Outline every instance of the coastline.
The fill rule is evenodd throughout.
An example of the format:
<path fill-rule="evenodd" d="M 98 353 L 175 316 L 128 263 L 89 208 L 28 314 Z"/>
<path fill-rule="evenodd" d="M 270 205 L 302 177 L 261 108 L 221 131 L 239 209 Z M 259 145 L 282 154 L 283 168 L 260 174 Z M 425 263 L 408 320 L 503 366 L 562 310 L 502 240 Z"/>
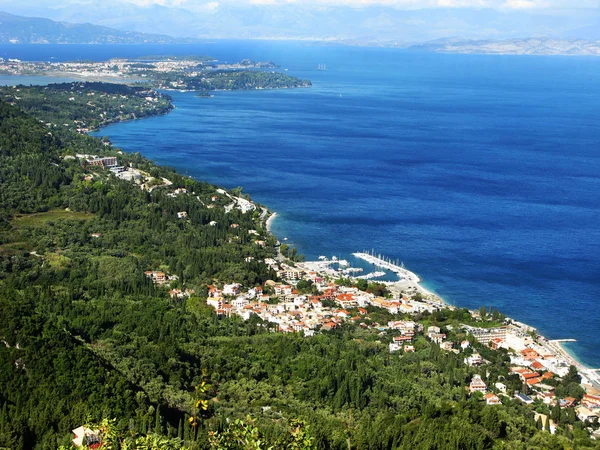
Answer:
<path fill-rule="evenodd" d="M 403 291 L 409 290 L 413 290 L 422 294 L 425 302 L 443 308 L 460 308 L 460 306 L 452 305 L 446 301 L 440 296 L 422 285 L 423 281 L 417 274 L 403 267 L 396 266 L 378 258 L 372 258 L 371 263 L 376 266 L 385 265 L 387 270 L 390 270 L 400 276 L 398 271 L 407 278 L 392 282 L 384 282 L 393 295 L 401 297 Z M 575 366 L 581 375 L 583 376 L 582 385 L 589 386 L 595 391 L 600 392 L 600 375 L 590 366 L 580 361 L 573 350 L 568 349 L 561 340 L 549 340 L 545 346 L 549 347 L 558 357 L 564 360 L 569 364 Z M 278 214 L 274 212 L 265 220 L 266 231 L 277 239 L 272 230 L 272 225 Z M 352 256 L 359 259 L 365 259 L 358 256 L 358 253 L 353 253 Z M 506 316 L 506 318 L 514 322 L 520 322 L 510 317 Z M 538 329 L 525 323 L 522 324 L 535 330 Z"/>
<path fill-rule="evenodd" d="M 456 307 L 460 308 L 460 305 L 452 305 L 435 293 L 429 290 L 421 285 L 422 281 L 414 272 L 404 269 L 405 273 L 410 274 L 411 279 L 394 282 L 388 282 L 389 287 L 397 291 L 413 288 L 425 296 L 430 301 L 444 307 Z M 561 350 L 556 352 L 570 363 L 573 361 L 575 366 L 585 371 L 585 376 L 589 379 L 588 375 L 592 368 L 585 364 L 580 362 L 573 351 L 560 344 L 556 346 Z M 279 213 L 273 212 L 266 218 L 265 223 L 266 231 L 277 239 L 272 230 L 273 223 Z M 110 124 L 104 124 L 99 127 L 99 130 L 103 128 Z M 514 318 L 506 317 L 508 318 L 514 321 Z M 172 111 L 167 111 L 166 114 L 170 113 Z"/>
<path fill-rule="evenodd" d="M 268 233 L 274 235 L 272 232 L 272 225 L 274 221 L 277 216 L 277 212 L 273 212 L 267 219 L 265 223 L 266 229 Z"/>

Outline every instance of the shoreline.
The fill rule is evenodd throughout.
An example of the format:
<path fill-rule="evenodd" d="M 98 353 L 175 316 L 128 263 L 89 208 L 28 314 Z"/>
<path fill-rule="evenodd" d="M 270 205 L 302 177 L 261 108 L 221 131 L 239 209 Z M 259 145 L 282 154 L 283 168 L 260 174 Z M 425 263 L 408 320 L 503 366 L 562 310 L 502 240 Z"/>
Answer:
<path fill-rule="evenodd" d="M 412 278 L 408 280 L 402 280 L 395 282 L 387 282 L 390 287 L 395 288 L 398 292 L 409 288 L 413 288 L 428 298 L 428 300 L 443 307 L 462 308 L 458 305 L 452 305 L 444 300 L 442 297 L 422 286 L 421 284 L 423 280 L 415 273 L 406 269 L 402 270 Z M 569 362 L 573 361 L 575 366 L 585 372 L 585 376 L 589 379 L 589 375 L 593 370 L 590 366 L 579 361 L 574 352 L 559 344 L 557 346 L 559 349 L 558 353 Z M 267 217 L 265 223 L 266 231 L 277 239 L 272 229 L 272 225 L 279 213 L 274 212 Z M 600 390 L 600 376 L 594 386 Z M 111 124 L 106 124 L 99 127 L 98 131 L 106 126 Z M 515 320 L 511 317 L 506 317 L 514 322 Z M 538 330 L 534 326 L 530 328 Z M 166 112 L 168 115 L 172 110 Z M 150 160 L 153 164 L 154 162 Z"/>
<path fill-rule="evenodd" d="M 580 375 L 586 378 L 592 388 L 598 392 L 600 392 L 600 373 L 595 369 L 579 360 L 574 352 L 570 351 L 564 342 L 556 340 L 550 340 L 559 355 L 563 358 L 570 364 L 576 367 Z M 582 384 L 584 384 L 582 379 Z"/>
<path fill-rule="evenodd" d="M 269 234 L 271 234 L 276 237 L 273 233 L 272 230 L 272 225 L 274 221 L 278 214 L 275 212 L 273 212 L 267 219 L 265 223 L 266 229 Z"/>

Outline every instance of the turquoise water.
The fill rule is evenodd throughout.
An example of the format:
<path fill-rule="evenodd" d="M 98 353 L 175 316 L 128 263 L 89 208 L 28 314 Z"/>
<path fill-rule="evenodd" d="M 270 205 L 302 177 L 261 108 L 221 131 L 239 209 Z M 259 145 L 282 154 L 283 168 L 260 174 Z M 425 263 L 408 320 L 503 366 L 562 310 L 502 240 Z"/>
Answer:
<path fill-rule="evenodd" d="M 425 285 L 453 304 L 475 308 L 491 304 L 512 317 L 534 325 L 548 338 L 575 338 L 579 341 L 570 347 L 584 363 L 600 367 L 600 310 L 597 305 L 600 287 L 600 59 L 588 58 L 445 55 L 406 52 L 398 50 L 308 46 L 290 43 L 223 43 L 153 49 L 136 46 L 91 47 L 71 46 L 71 54 L 87 53 L 86 58 L 151 53 L 208 54 L 230 61 L 244 57 L 275 60 L 292 74 L 313 80 L 313 89 L 249 92 L 220 92 L 210 99 L 197 98 L 191 93 L 172 92 L 176 109 L 167 116 L 113 125 L 100 131 L 128 151 L 138 151 L 160 163 L 175 166 L 183 172 L 228 187 L 241 186 L 255 198 L 280 214 L 272 229 L 311 258 L 326 254 L 347 257 L 356 250 L 373 249 L 402 261 L 425 280 Z M 30 49 L 30 59 L 69 54 L 68 48 Z M 326 73 L 315 70 L 321 63 L 328 64 Z"/>

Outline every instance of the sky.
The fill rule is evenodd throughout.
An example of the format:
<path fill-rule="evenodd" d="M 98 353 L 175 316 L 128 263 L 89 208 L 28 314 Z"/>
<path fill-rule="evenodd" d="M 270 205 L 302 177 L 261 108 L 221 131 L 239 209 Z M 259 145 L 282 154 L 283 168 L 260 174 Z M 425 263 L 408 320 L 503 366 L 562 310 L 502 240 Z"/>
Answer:
<path fill-rule="evenodd" d="M 223 5 L 234 6 L 242 6 L 250 4 L 259 5 L 286 5 L 293 4 L 306 6 L 314 5 L 364 7 L 374 5 L 392 7 L 398 9 L 449 8 L 492 8 L 500 10 L 529 10 L 544 11 L 559 10 L 600 9 L 600 0 L 211 0 L 207 1 L 201 0 L 119 0 L 121 4 L 128 3 L 145 7 L 153 5 L 182 8 L 197 11 L 216 8 Z M 49 6 L 52 10 L 70 6 L 99 5 L 106 2 L 106 0 L 54 0 L 51 5 L 45 0 L 25 0 L 18 2 L 20 10 L 24 7 L 44 9 Z M 7 10 L 17 7 L 15 0 L 0 0 L 0 8 Z"/>
<path fill-rule="evenodd" d="M 87 22 L 123 30 L 163 34 L 179 37 L 226 38 L 305 38 L 350 40 L 363 39 L 387 41 L 420 42 L 447 37 L 473 39 L 499 39 L 537 37 L 600 39 L 600 0 L 52 0 L 0 0 L 0 11 L 20 15 L 49 18 L 53 20 L 75 23 Z"/>

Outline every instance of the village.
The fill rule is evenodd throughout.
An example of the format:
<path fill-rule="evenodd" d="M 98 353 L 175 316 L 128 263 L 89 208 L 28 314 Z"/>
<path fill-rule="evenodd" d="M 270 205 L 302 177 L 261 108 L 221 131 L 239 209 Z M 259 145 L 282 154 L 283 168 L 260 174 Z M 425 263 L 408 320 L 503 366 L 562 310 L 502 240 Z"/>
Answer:
<path fill-rule="evenodd" d="M 99 81 L 115 83 L 150 83 L 155 84 L 157 88 L 168 90 L 190 90 L 189 79 L 200 78 L 204 79 L 210 72 L 225 71 L 269 70 L 278 68 L 273 62 L 258 62 L 247 59 L 234 63 L 220 62 L 212 58 L 204 57 L 189 57 L 149 56 L 145 58 L 115 58 L 104 61 L 69 61 L 65 62 L 55 61 L 25 61 L 13 58 L 7 59 L 0 58 L 0 74 L 19 76 L 42 76 L 65 77 L 89 81 Z"/>
<path fill-rule="evenodd" d="M 381 335 L 392 336 L 388 346 L 390 353 L 401 354 L 415 352 L 415 341 L 421 336 L 438 345 L 441 350 L 463 355 L 465 365 L 483 369 L 480 375 L 474 375 L 466 388 L 470 395 L 480 395 L 489 406 L 501 404 L 503 398 L 513 398 L 527 405 L 542 403 L 549 408 L 574 408 L 578 419 L 586 424 L 596 424 L 590 430 L 595 438 L 600 438 L 600 433 L 597 429 L 600 415 L 600 392 L 592 371 L 578 367 L 582 385 L 586 391 L 582 398 L 556 396 L 554 385 L 547 380 L 558 380 L 569 375 L 571 362 L 559 352 L 552 351 L 545 338 L 537 335 L 536 330 L 525 324 L 507 318 L 502 326 L 488 328 L 461 324 L 461 329 L 470 337 L 458 343 L 448 338 L 447 333 L 452 330 L 452 326 L 440 327 L 435 325 L 425 326 L 414 317 L 425 312 L 432 313 L 443 308 L 454 308 L 439 303 L 439 298 L 430 293 L 423 294 L 419 289 L 397 291 L 385 297 L 334 283 L 330 274 L 313 270 L 315 263 L 297 263 L 293 265 L 274 259 L 265 259 L 265 263 L 275 270 L 282 282 L 268 281 L 265 285 L 245 289 L 238 283 L 209 286 L 207 302 L 219 316 L 229 317 L 235 315 L 247 320 L 254 315 L 274 326 L 279 333 L 302 333 L 306 338 L 322 331 L 333 330 L 348 322 L 360 327 L 373 329 Z M 485 367 L 488 363 L 475 348 L 479 344 L 492 350 L 505 349 L 510 356 L 510 375 L 517 376 L 522 384 L 518 390 L 511 391 L 504 382 L 499 381 L 490 386 L 485 380 Z M 369 321 L 369 312 L 377 307 L 404 318 L 383 323 Z M 550 416 L 536 413 L 536 417 L 550 433 L 556 432 L 556 426 Z M 301 294 L 299 287 L 310 285 L 316 294 Z M 470 311 L 473 320 L 480 320 L 480 311 Z M 172 291 L 171 296 L 181 297 L 182 291 Z"/>
<path fill-rule="evenodd" d="M 279 251 L 278 256 L 262 260 L 277 275 L 276 280 L 268 280 L 262 285 L 246 287 L 239 283 L 213 283 L 207 287 L 206 304 L 213 308 L 218 317 L 238 316 L 244 320 L 259 318 L 272 332 L 299 333 L 306 337 L 344 327 L 347 323 L 377 333 L 386 344 L 390 354 L 401 355 L 415 352 L 419 341 L 424 339 L 437 345 L 441 351 L 457 353 L 464 363 L 477 371 L 466 387 L 468 394 L 478 396 L 489 405 L 500 405 L 504 398 L 514 399 L 534 408 L 541 403 L 549 408 L 572 408 L 581 422 L 589 424 L 592 435 L 600 438 L 597 424 L 600 416 L 600 393 L 596 372 L 574 361 L 562 348 L 559 341 L 549 341 L 528 325 L 505 317 L 501 323 L 491 327 L 486 323 L 479 310 L 470 311 L 469 324 L 460 323 L 459 329 L 447 324 L 441 326 L 420 320 L 423 315 L 429 317 L 442 310 L 457 310 L 418 284 L 420 280 L 415 274 L 378 255 L 357 252 L 354 256 L 382 269 L 395 273 L 399 279 L 395 281 L 376 281 L 383 273 L 378 271 L 358 276 L 362 269 L 350 267 L 347 261 L 322 257 L 319 261 L 295 262 L 285 258 Z M 481 346 L 492 351 L 503 349 L 510 355 L 510 376 L 521 381 L 518 389 L 511 389 L 505 381 L 488 382 L 485 367 L 490 364 L 476 349 Z M 143 189 L 150 189 L 148 175 L 136 169 L 119 167 L 117 158 L 77 154 L 76 158 L 91 167 L 100 166 L 119 178 L 136 182 Z M 179 285 L 177 276 L 158 270 L 148 270 L 144 274 L 157 285 L 167 288 L 172 299 L 184 300 L 196 294 L 195 290 Z M 247 199 L 237 197 L 222 189 L 217 189 L 207 208 L 222 207 L 228 212 L 235 208 L 244 213 L 255 211 L 257 206 Z M 556 395 L 556 381 L 568 376 L 573 364 L 577 367 L 585 393 L 581 398 Z M 367 286 L 367 279 L 385 287 L 385 295 L 356 287 L 358 281 Z M 546 429 L 552 433 L 557 429 L 550 415 L 536 413 Z M 183 188 L 171 189 L 167 196 L 194 195 Z M 264 246 L 265 242 L 257 230 L 248 230 L 256 235 L 255 245 Z M 374 320 L 385 310 L 388 321 Z M 187 214 L 183 211 L 177 214 L 178 220 L 187 220 Z M 169 188 L 170 180 L 162 180 L 159 185 Z M 351 280 L 350 285 L 339 283 L 340 279 Z M 458 331 L 465 339 L 456 341 Z"/>

